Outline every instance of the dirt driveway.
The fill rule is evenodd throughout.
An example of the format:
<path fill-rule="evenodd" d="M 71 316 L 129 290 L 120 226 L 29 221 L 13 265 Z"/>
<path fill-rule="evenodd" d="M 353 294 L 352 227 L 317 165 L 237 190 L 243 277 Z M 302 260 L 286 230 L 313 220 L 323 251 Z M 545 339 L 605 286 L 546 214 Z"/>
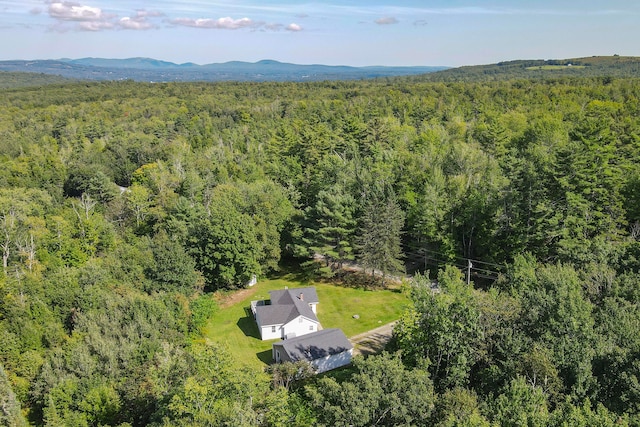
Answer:
<path fill-rule="evenodd" d="M 351 337 L 350 340 L 354 347 L 353 355 L 366 355 L 375 354 L 381 352 L 392 337 L 392 330 L 396 322 L 392 322 L 358 335 Z"/>

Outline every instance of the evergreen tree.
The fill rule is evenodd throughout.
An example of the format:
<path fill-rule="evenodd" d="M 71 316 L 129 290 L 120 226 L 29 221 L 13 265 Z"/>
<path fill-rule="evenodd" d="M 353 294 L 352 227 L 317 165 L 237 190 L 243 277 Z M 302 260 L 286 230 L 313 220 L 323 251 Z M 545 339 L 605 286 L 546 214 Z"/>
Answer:
<path fill-rule="evenodd" d="M 320 255 L 324 258 L 326 265 L 332 269 L 336 267 L 341 267 L 344 262 L 353 259 L 353 238 L 356 222 L 354 218 L 355 201 L 351 195 L 345 193 L 341 186 L 335 185 L 330 190 L 322 190 L 318 193 L 317 200 L 314 206 L 307 209 L 305 214 L 308 227 L 304 229 L 305 235 L 303 243 L 310 256 Z"/>
<path fill-rule="evenodd" d="M 372 198 L 365 203 L 362 216 L 360 220 L 359 234 L 356 240 L 358 262 L 375 277 L 377 273 L 382 275 L 383 286 L 387 274 L 396 274 L 404 271 L 404 266 L 402 262 L 403 255 L 401 245 L 401 235 L 404 222 L 404 214 L 393 195 L 384 199 Z"/>
<path fill-rule="evenodd" d="M 0 425 L 10 427 L 19 427 L 28 425 L 22 415 L 20 405 L 12 389 L 2 364 L 0 362 Z"/>

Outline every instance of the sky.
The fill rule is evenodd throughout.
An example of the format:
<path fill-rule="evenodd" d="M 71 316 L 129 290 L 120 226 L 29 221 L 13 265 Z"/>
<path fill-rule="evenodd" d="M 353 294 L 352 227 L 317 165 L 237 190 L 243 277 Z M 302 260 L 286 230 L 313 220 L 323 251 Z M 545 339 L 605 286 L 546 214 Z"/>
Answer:
<path fill-rule="evenodd" d="M 640 56 L 640 0 L 375 0 L 359 1 L 225 0 L 125 0 L 0 0 L 0 60 L 25 60 L 96 57 L 103 58 L 146 57 L 178 63 L 210 64 L 236 60 L 252 62 L 269 59 L 299 64 L 417 66 L 454 66 L 487 64 L 516 59 L 562 59 L 598 55 Z"/>

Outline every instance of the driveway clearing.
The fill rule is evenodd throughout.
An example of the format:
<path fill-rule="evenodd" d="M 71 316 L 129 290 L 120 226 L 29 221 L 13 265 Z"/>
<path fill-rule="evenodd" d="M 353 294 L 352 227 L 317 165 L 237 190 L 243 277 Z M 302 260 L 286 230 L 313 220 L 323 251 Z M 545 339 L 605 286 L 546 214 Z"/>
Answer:
<path fill-rule="evenodd" d="M 354 346 L 353 355 L 367 355 L 379 353 L 384 349 L 387 343 L 391 340 L 393 328 L 396 322 L 394 321 L 371 330 L 354 336 L 349 339 Z"/>

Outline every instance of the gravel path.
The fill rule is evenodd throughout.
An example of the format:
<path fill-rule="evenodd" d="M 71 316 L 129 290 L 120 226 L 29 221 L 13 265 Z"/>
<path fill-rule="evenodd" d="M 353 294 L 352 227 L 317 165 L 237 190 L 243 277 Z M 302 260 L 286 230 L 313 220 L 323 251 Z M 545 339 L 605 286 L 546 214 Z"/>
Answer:
<path fill-rule="evenodd" d="M 356 335 L 350 338 L 350 340 L 354 346 L 353 355 L 368 355 L 381 352 L 392 337 L 392 331 L 396 322 L 394 321 L 364 333 Z"/>

